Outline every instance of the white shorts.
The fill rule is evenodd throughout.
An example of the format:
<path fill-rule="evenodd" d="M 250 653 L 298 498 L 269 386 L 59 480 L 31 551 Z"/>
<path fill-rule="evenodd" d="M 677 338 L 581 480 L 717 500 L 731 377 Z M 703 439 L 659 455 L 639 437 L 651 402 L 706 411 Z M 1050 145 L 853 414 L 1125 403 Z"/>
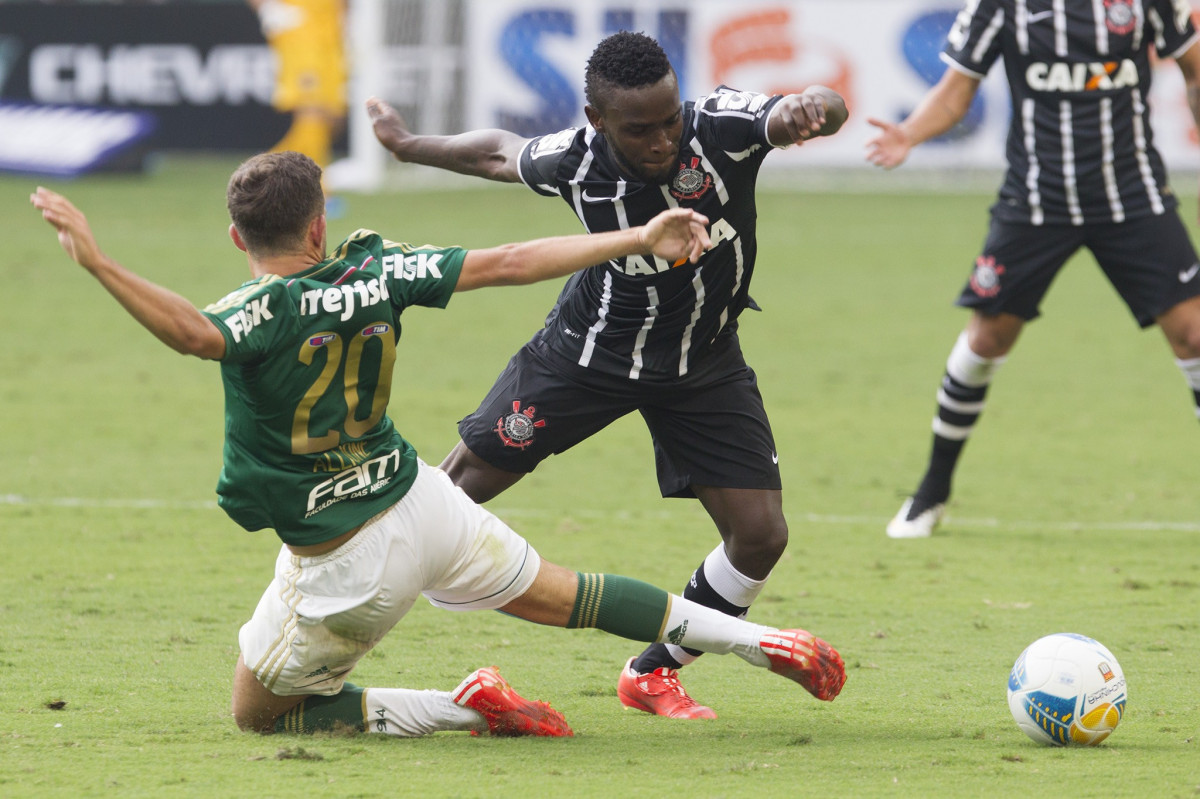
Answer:
<path fill-rule="evenodd" d="M 266 688 L 276 695 L 337 694 L 358 660 L 381 640 L 423 594 L 433 605 L 452 610 L 498 609 L 526 592 L 535 579 L 542 561 L 534 549 L 502 521 L 470 500 L 443 472 L 420 461 L 418 476 L 411 489 L 397 504 L 367 522 L 355 536 L 334 551 L 317 557 L 299 557 L 283 546 L 276 562 L 274 579 L 262 597 L 252 617 L 240 630 L 239 642 L 244 662 Z"/>

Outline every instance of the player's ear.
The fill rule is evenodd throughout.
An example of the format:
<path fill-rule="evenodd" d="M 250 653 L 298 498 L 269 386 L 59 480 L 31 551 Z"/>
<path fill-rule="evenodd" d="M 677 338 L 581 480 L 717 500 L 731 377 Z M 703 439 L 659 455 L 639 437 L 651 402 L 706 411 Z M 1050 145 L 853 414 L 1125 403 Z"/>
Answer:
<path fill-rule="evenodd" d="M 309 242 L 318 248 L 323 254 L 325 249 L 327 230 L 327 221 L 324 213 L 314 218 L 310 225 L 308 231 Z"/>
<path fill-rule="evenodd" d="M 604 129 L 603 118 L 599 110 L 591 105 L 585 105 L 584 110 L 587 119 L 590 125 L 599 133 L 603 133 Z"/>
<path fill-rule="evenodd" d="M 229 229 L 229 234 L 233 242 L 238 249 L 244 252 L 248 252 L 248 248 L 234 224 L 230 224 Z"/>

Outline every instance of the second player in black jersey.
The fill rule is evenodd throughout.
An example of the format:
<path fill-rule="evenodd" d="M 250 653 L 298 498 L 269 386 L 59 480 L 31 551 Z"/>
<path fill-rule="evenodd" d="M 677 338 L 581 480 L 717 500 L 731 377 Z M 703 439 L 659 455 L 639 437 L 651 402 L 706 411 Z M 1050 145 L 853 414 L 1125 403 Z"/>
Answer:
<path fill-rule="evenodd" d="M 591 54 L 585 76 L 587 126 L 528 139 L 503 130 L 481 130 L 450 136 L 414 136 L 397 116 L 375 122 L 376 135 L 399 159 L 507 182 L 522 182 L 538 193 L 566 201 L 589 231 L 626 229 L 669 207 L 693 208 L 709 217 L 712 248 L 693 265 L 634 256 L 596 265 L 568 280 L 542 328 L 511 360 L 477 410 L 458 425 L 462 439 L 441 466 L 475 501 L 486 501 L 512 485 L 550 455 L 564 451 L 628 413 L 640 412 L 652 436 L 661 494 L 700 498 L 723 538 L 690 578 L 684 596 L 737 617 L 747 612 L 788 542 L 776 448 L 754 373 L 743 358 L 737 334 L 739 315 L 752 304 L 749 292 L 756 256 L 755 186 L 759 169 L 772 149 L 835 133 L 848 116 L 843 99 L 834 91 L 815 85 L 796 95 L 772 96 L 721 87 L 693 102 L 681 103 L 676 75 L 657 41 L 641 34 L 622 32 L 604 39 Z M 653 646 L 627 663 L 618 680 L 618 697 L 626 706 L 679 718 L 712 718 L 715 711 L 690 699 L 678 681 L 677 670 L 700 653 L 670 644 Z"/>
<path fill-rule="evenodd" d="M 956 18 L 942 56 L 949 69 L 911 114 L 899 124 L 872 119 L 881 132 L 869 143 L 868 160 L 889 169 L 903 163 L 912 147 L 949 130 L 964 117 L 985 74 L 1002 58 L 1013 108 L 1006 146 L 1007 172 L 992 211 L 988 237 L 957 303 L 974 311 L 948 358 L 933 422 L 933 443 L 925 476 L 886 529 L 895 538 L 927 537 L 942 518 L 959 456 L 984 407 L 987 389 L 1027 321 L 1037 318 L 1041 301 L 1058 271 L 1079 248 L 1088 248 L 1141 327 L 1160 326 L 1191 390 L 1200 417 L 1200 264 L 1181 218 L 1160 156 L 1154 145 L 1148 100 L 1152 76 L 1152 53 L 1175 60 L 1183 73 L 1192 114 L 1200 128 L 1200 49 L 1187 0 L 968 0 Z"/>

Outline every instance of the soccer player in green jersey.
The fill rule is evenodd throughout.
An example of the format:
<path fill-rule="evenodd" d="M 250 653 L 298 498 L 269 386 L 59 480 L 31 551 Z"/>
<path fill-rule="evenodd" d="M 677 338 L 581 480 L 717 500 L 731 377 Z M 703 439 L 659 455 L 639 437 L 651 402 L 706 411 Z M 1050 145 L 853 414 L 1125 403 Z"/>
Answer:
<path fill-rule="evenodd" d="M 641 227 L 598 234 L 558 237 L 477 250 L 398 244 L 360 229 L 327 253 L 321 170 L 308 156 L 287 152 L 256 155 L 235 170 L 227 189 L 231 239 L 246 256 L 252 279 L 201 312 L 177 294 L 135 275 L 100 250 L 84 214 L 63 196 L 41 187 L 30 197 L 71 257 L 93 275 L 134 318 L 172 349 L 220 362 L 226 402 L 226 438 L 218 494 L 221 507 L 246 530 L 273 529 L 282 541 L 273 580 L 239 635 L 241 653 L 234 673 L 232 713 L 240 729 L 302 733 L 341 727 L 410 737 L 442 730 L 470 730 L 505 735 L 571 735 L 569 725 L 553 707 L 520 697 L 493 667 L 477 669 L 452 691 L 357 687 L 345 681 L 358 660 L 384 637 L 421 596 L 446 610 L 495 609 L 538 623 L 574 628 L 593 627 L 639 641 L 672 641 L 709 652 L 730 653 L 796 681 L 819 699 L 833 700 L 846 680 L 842 660 L 832 647 L 804 630 L 781 630 L 749 623 L 625 577 L 578 573 L 544 561 L 525 540 L 455 487 L 442 471 L 424 464 L 387 416 L 401 312 L 410 305 L 444 307 L 456 290 L 539 281 L 633 253 L 694 262 L 709 243 L 703 216 L 683 208 L 665 212 Z"/>

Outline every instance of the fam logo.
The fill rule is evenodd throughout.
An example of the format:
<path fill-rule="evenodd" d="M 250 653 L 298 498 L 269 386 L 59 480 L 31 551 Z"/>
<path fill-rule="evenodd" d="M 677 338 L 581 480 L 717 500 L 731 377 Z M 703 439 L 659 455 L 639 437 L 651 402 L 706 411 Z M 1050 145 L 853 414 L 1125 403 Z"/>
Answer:
<path fill-rule="evenodd" d="M 1136 19 L 1132 0 L 1104 0 L 1105 12 L 1105 20 L 1107 29 L 1114 34 L 1123 35 L 1131 33 L 1136 26 Z"/>
<path fill-rule="evenodd" d="M 1106 683 L 1112 680 L 1115 675 L 1109 664 L 1105 661 L 1100 661 L 1097 665 L 1098 670 Z"/>
<path fill-rule="evenodd" d="M 1005 273 L 1005 267 L 997 264 L 993 256 L 980 256 L 976 261 L 975 267 L 970 280 L 971 289 L 980 297 L 994 297 L 1000 292 L 1000 277 Z"/>
<path fill-rule="evenodd" d="M 670 193 L 679 200 L 694 200 L 704 195 L 713 186 L 713 180 L 711 175 L 700 169 L 701 161 L 700 157 L 692 157 L 689 162 L 680 164 L 680 170 L 672 181 Z"/>
<path fill-rule="evenodd" d="M 511 413 L 499 418 L 496 425 L 495 430 L 505 446 L 521 449 L 525 449 L 532 444 L 536 429 L 546 426 L 545 420 L 535 418 L 536 411 L 535 407 L 531 405 L 522 410 L 520 400 L 513 400 Z"/>

